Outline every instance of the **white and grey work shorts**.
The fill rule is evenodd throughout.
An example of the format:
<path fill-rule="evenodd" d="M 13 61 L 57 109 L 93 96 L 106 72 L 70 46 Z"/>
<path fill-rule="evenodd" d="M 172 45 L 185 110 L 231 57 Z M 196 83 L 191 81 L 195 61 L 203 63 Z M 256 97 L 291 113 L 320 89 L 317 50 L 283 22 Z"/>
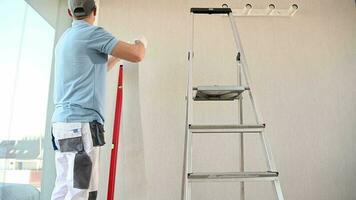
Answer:
<path fill-rule="evenodd" d="M 52 126 L 52 141 L 53 147 L 56 153 L 71 154 L 73 158 L 73 161 L 69 161 L 69 163 L 55 163 L 57 168 L 62 166 L 57 166 L 58 165 L 65 165 L 70 167 L 67 170 L 71 171 L 72 177 L 69 178 L 72 180 L 71 187 L 78 189 L 85 190 L 93 191 L 97 190 L 97 172 L 94 173 L 93 170 L 97 170 L 95 166 L 99 166 L 98 165 L 96 157 L 92 155 L 93 150 L 105 144 L 104 133 L 104 126 L 96 121 L 88 123 L 54 123 Z"/>

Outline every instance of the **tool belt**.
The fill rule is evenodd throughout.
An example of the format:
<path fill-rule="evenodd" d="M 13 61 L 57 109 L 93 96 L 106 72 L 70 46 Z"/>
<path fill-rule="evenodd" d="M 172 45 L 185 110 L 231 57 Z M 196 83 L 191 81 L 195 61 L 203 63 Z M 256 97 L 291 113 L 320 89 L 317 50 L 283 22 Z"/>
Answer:
<path fill-rule="evenodd" d="M 61 152 L 82 151 L 83 149 L 83 144 L 81 132 L 81 123 L 72 123 L 75 124 L 79 124 L 77 125 L 72 125 L 71 130 L 72 128 L 72 130 L 66 133 L 59 136 L 55 137 L 53 133 L 53 126 L 52 129 L 52 145 L 54 150 L 60 150 Z M 89 123 L 93 146 L 95 147 L 99 146 L 103 146 L 105 143 L 105 139 L 104 134 L 105 130 L 103 125 L 95 120 L 95 121 Z M 55 141 L 57 138 L 58 142 Z"/>

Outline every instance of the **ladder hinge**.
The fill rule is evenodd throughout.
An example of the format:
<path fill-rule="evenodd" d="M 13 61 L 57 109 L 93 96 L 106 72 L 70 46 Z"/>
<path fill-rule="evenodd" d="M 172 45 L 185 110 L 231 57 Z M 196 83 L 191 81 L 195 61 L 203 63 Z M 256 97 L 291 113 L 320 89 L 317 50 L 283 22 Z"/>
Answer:
<path fill-rule="evenodd" d="M 188 58 L 189 62 L 194 56 L 194 53 L 190 51 L 188 53 Z"/>
<path fill-rule="evenodd" d="M 236 58 L 237 61 L 240 61 L 241 60 L 241 56 L 240 52 L 238 52 Z"/>

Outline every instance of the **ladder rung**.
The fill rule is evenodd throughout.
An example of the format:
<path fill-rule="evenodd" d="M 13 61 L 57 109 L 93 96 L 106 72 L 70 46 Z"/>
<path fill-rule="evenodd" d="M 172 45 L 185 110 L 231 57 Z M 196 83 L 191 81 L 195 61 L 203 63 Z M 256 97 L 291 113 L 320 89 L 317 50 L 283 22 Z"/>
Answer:
<path fill-rule="evenodd" d="M 239 86 L 220 86 L 214 85 L 216 86 L 202 86 L 194 87 L 193 89 L 195 92 L 193 99 L 196 101 L 232 101 L 238 98 L 239 98 L 240 94 L 246 90 L 249 90 L 249 87 Z"/>
<path fill-rule="evenodd" d="M 189 130 L 193 133 L 257 133 L 262 132 L 265 127 L 265 124 L 259 124 L 251 125 L 245 124 L 247 125 L 189 125 Z"/>
<path fill-rule="evenodd" d="M 279 174 L 278 172 L 272 172 L 269 171 L 265 172 L 230 172 L 214 173 L 216 172 L 208 173 L 192 173 L 188 174 L 188 180 L 191 182 L 195 182 L 214 181 L 229 182 L 229 181 L 233 182 L 234 181 L 236 182 L 241 181 L 239 182 L 246 181 L 271 181 L 277 179 Z"/>

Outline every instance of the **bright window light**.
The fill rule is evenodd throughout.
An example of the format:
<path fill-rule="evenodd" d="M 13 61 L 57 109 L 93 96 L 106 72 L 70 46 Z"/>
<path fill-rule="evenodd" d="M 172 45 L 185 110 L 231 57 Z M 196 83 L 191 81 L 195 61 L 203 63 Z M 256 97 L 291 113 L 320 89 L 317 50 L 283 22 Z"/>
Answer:
<path fill-rule="evenodd" d="M 34 190 L 40 191 L 42 171 L 42 145 L 45 129 L 47 104 L 48 98 L 54 39 L 55 30 L 30 6 L 23 0 L 0 1 L 0 7 L 4 8 L 0 13 L 0 17 L 2 20 L 0 28 L 0 66 L 1 70 L 0 77 L 0 88 L 1 94 L 0 103 L 2 110 L 0 117 L 0 125 L 2 128 L 0 132 L 0 190 L 3 185 L 12 184 L 28 185 L 33 186 Z"/>

